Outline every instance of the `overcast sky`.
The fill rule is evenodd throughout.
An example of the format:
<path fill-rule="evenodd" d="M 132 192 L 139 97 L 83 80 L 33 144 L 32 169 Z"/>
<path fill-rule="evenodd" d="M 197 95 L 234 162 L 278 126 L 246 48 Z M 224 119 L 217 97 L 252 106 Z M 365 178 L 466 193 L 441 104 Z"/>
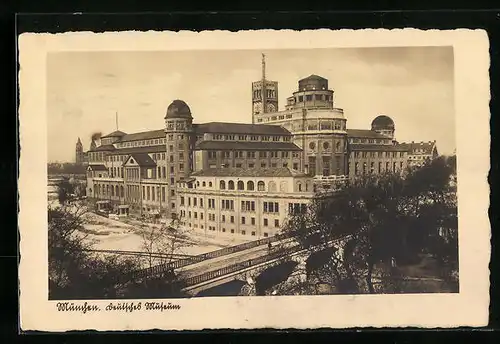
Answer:
<path fill-rule="evenodd" d="M 50 161 L 74 161 L 76 140 L 80 136 L 85 150 L 89 149 L 90 137 L 93 132 L 108 133 L 116 129 L 114 113 L 118 112 L 120 130 L 129 133 L 163 128 L 165 111 L 172 100 L 181 98 L 190 106 L 195 122 L 222 121 L 251 123 L 251 82 L 259 80 L 261 73 L 261 52 L 266 54 L 266 78 L 279 82 L 280 109 L 284 108 L 288 96 L 297 89 L 297 81 L 314 73 L 328 79 L 330 88 L 334 90 L 335 107 L 343 108 L 347 119 L 347 128 L 369 129 L 372 119 L 379 114 L 388 114 L 395 122 L 398 141 L 424 141 L 437 140 L 438 152 L 446 154 L 452 153 L 455 147 L 453 84 L 453 51 L 451 47 L 414 47 L 408 48 L 371 48 L 347 49 L 203 51 L 147 52 L 77 52 L 49 54 L 47 65 L 48 157 Z"/>

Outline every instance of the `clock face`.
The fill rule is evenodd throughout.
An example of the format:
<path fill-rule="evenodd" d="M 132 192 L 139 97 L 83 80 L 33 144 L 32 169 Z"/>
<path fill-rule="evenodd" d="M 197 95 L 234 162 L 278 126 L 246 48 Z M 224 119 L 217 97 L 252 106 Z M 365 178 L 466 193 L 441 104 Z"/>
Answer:
<path fill-rule="evenodd" d="M 268 104 L 267 107 L 268 112 L 274 112 L 276 109 L 274 104 Z"/>
<path fill-rule="evenodd" d="M 255 103 L 254 106 L 254 112 L 256 113 L 260 113 L 262 111 L 262 107 L 260 103 Z"/>

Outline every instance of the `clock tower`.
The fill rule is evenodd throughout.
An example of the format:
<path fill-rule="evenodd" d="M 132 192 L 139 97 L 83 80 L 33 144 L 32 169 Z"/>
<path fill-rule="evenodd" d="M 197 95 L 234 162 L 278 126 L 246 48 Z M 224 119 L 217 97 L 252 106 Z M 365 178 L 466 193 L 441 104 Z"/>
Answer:
<path fill-rule="evenodd" d="M 278 82 L 274 81 L 270 81 L 266 79 L 265 71 L 266 71 L 265 59 L 265 55 L 262 53 L 262 76 L 261 80 L 252 83 L 252 123 L 257 122 L 255 117 L 265 113 L 270 113 L 278 111 Z"/>

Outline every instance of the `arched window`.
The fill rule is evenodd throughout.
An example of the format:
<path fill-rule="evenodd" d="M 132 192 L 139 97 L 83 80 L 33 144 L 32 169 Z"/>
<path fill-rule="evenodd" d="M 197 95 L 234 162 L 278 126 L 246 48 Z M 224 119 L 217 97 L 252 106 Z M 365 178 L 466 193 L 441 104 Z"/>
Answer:
<path fill-rule="evenodd" d="M 269 184 L 268 188 L 270 189 L 267 191 L 272 192 L 276 192 L 276 183 L 272 181 L 270 181 Z"/>
<path fill-rule="evenodd" d="M 166 178 L 166 168 L 164 165 L 162 168 L 162 178 Z"/>
<path fill-rule="evenodd" d="M 309 187 L 309 182 L 306 182 L 305 187 L 306 190 L 304 191 L 308 191 Z"/>
<path fill-rule="evenodd" d="M 258 191 L 265 191 L 265 183 L 263 181 L 259 181 L 257 184 L 257 187 Z"/>
<path fill-rule="evenodd" d="M 228 189 L 230 190 L 234 190 L 234 181 L 230 180 L 228 183 Z"/>
<path fill-rule="evenodd" d="M 254 182 L 252 181 L 248 181 L 247 184 L 247 190 L 253 191 L 254 189 Z"/>
<path fill-rule="evenodd" d="M 301 183 L 297 183 L 297 188 L 300 193 L 302 190 L 302 184 Z"/>
<path fill-rule="evenodd" d="M 106 194 L 109 195 L 110 193 L 110 189 L 109 191 L 110 187 L 108 184 L 106 187 Z"/>
<path fill-rule="evenodd" d="M 209 184 L 209 187 L 212 187 L 213 183 L 212 185 L 212 182 L 209 182 L 208 186 Z"/>
<path fill-rule="evenodd" d="M 159 165 L 157 168 L 157 179 L 161 178 L 161 168 Z"/>
<path fill-rule="evenodd" d="M 238 190 L 244 190 L 244 182 L 242 181 L 238 181 L 237 186 Z"/>
<path fill-rule="evenodd" d="M 120 196 L 123 197 L 124 197 L 124 187 L 122 186 L 119 188 L 121 189 L 120 192 Z"/>
<path fill-rule="evenodd" d="M 340 145 L 341 145 L 339 140 L 336 144 L 336 150 L 339 151 L 340 151 Z"/>
<path fill-rule="evenodd" d="M 206 182 L 202 182 L 202 186 L 205 187 L 206 186 Z"/>
<path fill-rule="evenodd" d="M 220 189 L 222 190 L 226 190 L 224 189 L 226 188 L 225 181 L 221 180 L 220 183 Z"/>
<path fill-rule="evenodd" d="M 117 196 L 118 198 L 119 194 L 119 188 L 117 184 L 115 187 L 115 196 Z"/>

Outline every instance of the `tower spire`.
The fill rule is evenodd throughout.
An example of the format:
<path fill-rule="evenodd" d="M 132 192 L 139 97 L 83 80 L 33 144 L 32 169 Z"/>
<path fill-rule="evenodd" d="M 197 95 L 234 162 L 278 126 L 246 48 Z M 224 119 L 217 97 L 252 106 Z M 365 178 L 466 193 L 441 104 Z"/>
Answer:
<path fill-rule="evenodd" d="M 118 126 L 118 113 L 116 110 L 115 115 L 116 128 L 117 132 L 119 127 Z"/>
<path fill-rule="evenodd" d="M 265 80 L 266 78 L 265 72 L 266 64 L 265 59 L 265 55 L 266 54 L 262 53 L 262 80 Z"/>

